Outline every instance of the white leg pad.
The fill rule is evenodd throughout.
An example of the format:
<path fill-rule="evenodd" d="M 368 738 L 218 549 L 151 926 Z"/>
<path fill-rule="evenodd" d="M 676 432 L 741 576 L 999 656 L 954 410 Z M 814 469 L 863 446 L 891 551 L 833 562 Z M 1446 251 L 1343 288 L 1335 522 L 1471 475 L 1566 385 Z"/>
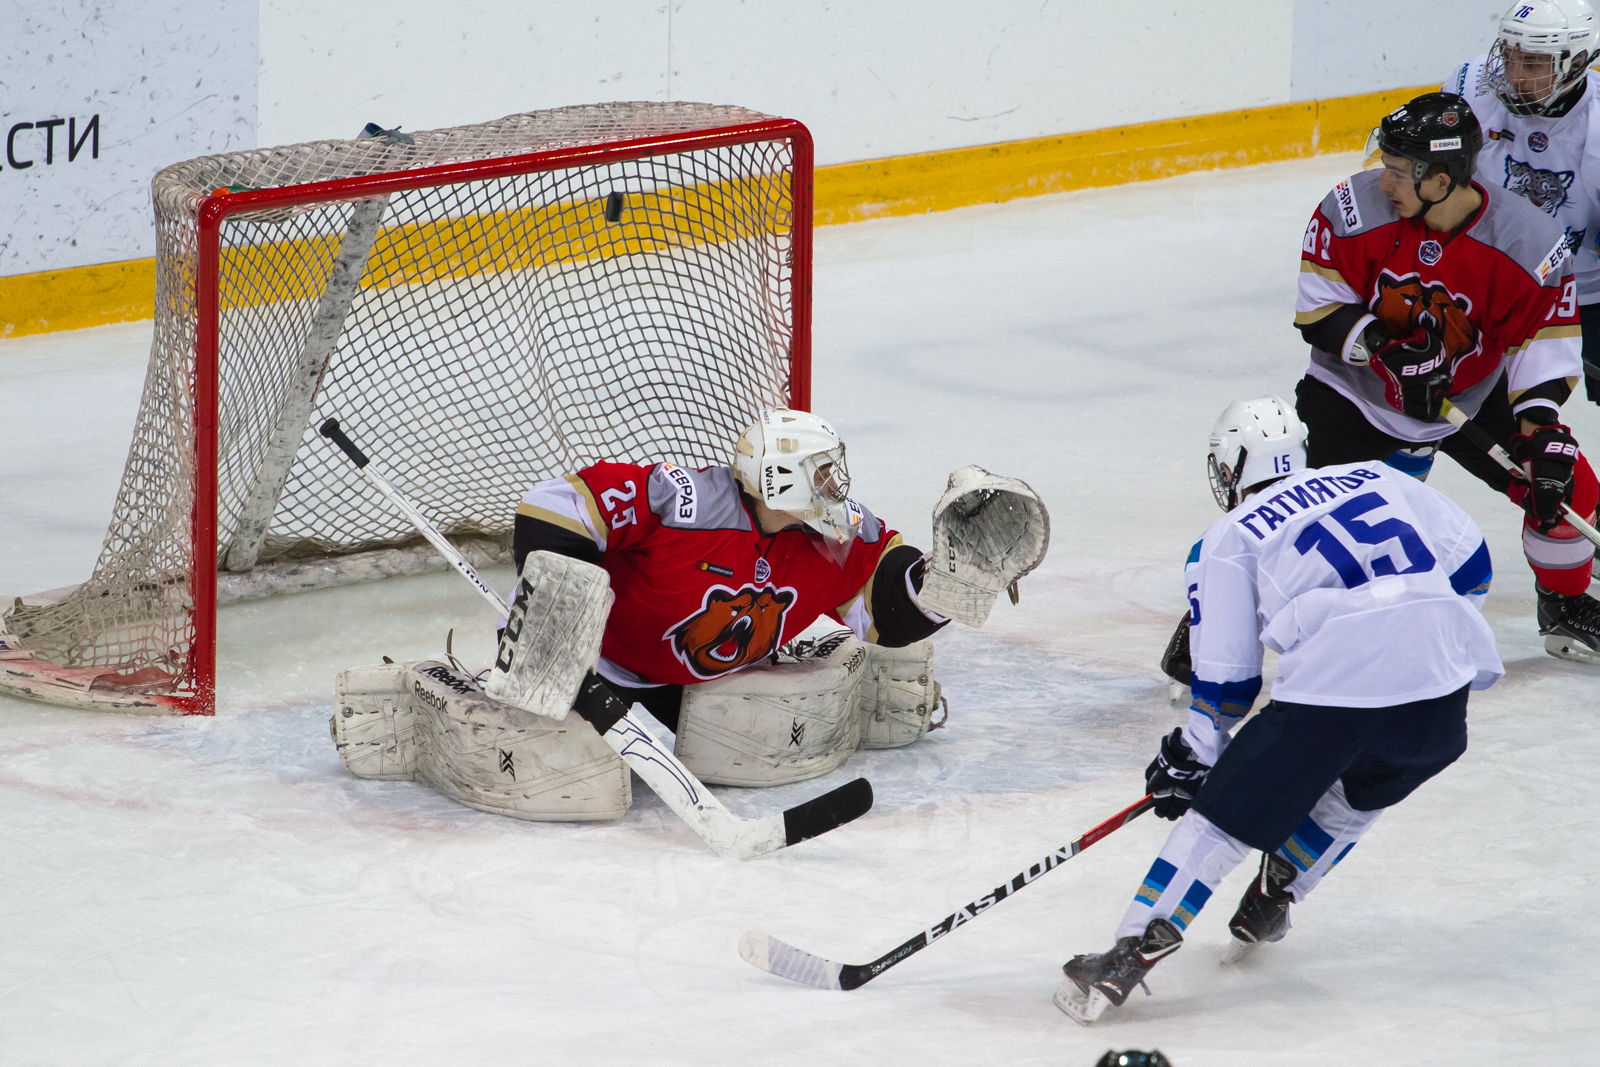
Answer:
<path fill-rule="evenodd" d="M 470 679 L 441 663 L 424 661 L 407 671 L 416 710 L 418 749 L 417 776 L 448 797 L 475 809 L 531 821 L 590 821 L 622 818 L 631 804 L 631 775 L 617 754 L 581 717 L 571 713 L 559 721 L 498 701 L 477 689 Z"/>
<path fill-rule="evenodd" d="M 823 655 L 801 661 L 750 667 L 721 679 L 685 687 L 676 737 L 676 755 L 702 782 L 742 786 L 772 786 L 810 779 L 836 769 L 859 747 L 860 719 L 856 709 L 857 694 L 868 660 L 867 647 L 851 636 Z"/>
<path fill-rule="evenodd" d="M 930 728 L 935 707 L 942 701 L 941 687 L 934 677 L 933 666 L 934 647 L 931 641 L 924 640 L 897 649 L 867 644 L 868 657 L 865 675 L 857 690 L 857 714 L 861 722 L 860 749 L 875 749 L 901 747 L 920 739 Z"/>
<path fill-rule="evenodd" d="M 417 746 L 415 736 L 415 717 L 404 664 L 385 664 L 344 670 L 335 679 L 335 711 L 330 720 L 330 732 L 341 760 L 351 773 L 362 778 L 391 781 L 416 779 L 417 773 Z"/>
<path fill-rule="evenodd" d="M 584 676 L 596 667 L 605 623 L 614 599 L 607 572 L 598 566 L 543 550 L 527 555 L 514 594 L 494 665 L 484 690 L 490 697 L 556 721 L 567 717 Z"/>

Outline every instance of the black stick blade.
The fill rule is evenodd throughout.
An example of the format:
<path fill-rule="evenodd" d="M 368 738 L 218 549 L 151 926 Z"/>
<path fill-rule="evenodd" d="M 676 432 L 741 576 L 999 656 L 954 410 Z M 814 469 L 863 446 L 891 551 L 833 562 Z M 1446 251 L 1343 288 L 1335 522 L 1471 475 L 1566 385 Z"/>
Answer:
<path fill-rule="evenodd" d="M 842 786 L 784 811 L 786 845 L 792 845 L 830 831 L 865 814 L 873 804 L 873 793 L 869 780 L 859 778 Z"/>

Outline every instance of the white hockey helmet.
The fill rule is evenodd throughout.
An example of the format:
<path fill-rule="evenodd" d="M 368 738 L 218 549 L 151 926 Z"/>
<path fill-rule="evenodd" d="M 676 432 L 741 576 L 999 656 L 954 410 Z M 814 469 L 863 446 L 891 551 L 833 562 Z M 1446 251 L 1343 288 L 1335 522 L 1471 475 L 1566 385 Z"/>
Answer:
<path fill-rule="evenodd" d="M 1488 56 L 1486 72 L 1490 87 L 1513 115 L 1544 115 L 1585 76 L 1587 67 L 1596 57 L 1600 28 L 1591 0 L 1516 0 L 1500 20 L 1495 41 Z"/>
<path fill-rule="evenodd" d="M 864 514 L 848 500 L 850 482 L 843 443 L 830 425 L 813 413 L 785 408 L 762 409 L 759 418 L 746 429 L 737 442 L 734 466 L 741 484 L 748 493 L 775 510 L 792 514 L 817 531 L 830 545 L 847 546 L 859 531 Z"/>
<path fill-rule="evenodd" d="M 1228 512 L 1238 505 L 1248 490 L 1305 469 L 1307 430 L 1288 403 L 1276 395 L 1231 403 L 1214 423 L 1209 440 L 1208 472 L 1213 493 L 1220 507 Z"/>

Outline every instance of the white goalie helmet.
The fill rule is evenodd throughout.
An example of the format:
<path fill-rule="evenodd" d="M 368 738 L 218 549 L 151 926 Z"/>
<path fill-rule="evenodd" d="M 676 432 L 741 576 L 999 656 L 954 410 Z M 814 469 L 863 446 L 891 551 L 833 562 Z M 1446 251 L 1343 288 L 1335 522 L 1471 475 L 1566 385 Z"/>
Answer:
<path fill-rule="evenodd" d="M 1275 395 L 1231 403 L 1216 420 L 1210 434 L 1208 468 L 1211 487 L 1218 504 L 1225 511 L 1230 511 L 1240 503 L 1247 490 L 1305 469 L 1307 429 L 1286 401 Z"/>
<path fill-rule="evenodd" d="M 743 432 L 736 446 L 735 469 L 744 490 L 773 509 L 794 515 L 818 532 L 829 546 L 847 547 L 859 531 L 864 513 L 848 500 L 850 481 L 843 443 L 830 425 L 813 413 L 785 408 L 762 409 L 760 417 Z"/>
<path fill-rule="evenodd" d="M 1589 64 L 1595 60 L 1600 30 L 1592 0 L 1517 0 L 1502 17 L 1486 65 L 1487 78 L 1495 94 L 1514 115 L 1544 115 L 1585 76 Z"/>

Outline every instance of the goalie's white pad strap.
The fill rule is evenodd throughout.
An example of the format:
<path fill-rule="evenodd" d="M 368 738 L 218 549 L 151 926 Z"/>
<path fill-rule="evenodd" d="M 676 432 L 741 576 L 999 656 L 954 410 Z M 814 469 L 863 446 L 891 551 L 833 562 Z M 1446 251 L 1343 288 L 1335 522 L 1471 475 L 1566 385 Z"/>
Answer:
<path fill-rule="evenodd" d="M 536 551 L 526 557 L 515 591 L 495 663 L 484 690 L 492 697 L 530 712 L 554 719 L 564 719 L 570 710 L 584 676 L 596 667 L 605 624 L 613 599 L 607 573 L 598 566 L 550 552 Z"/>
<path fill-rule="evenodd" d="M 425 661 L 413 665 L 405 672 L 415 711 L 418 777 L 455 801 L 480 810 L 531 821 L 590 821 L 622 818 L 632 802 L 629 771 L 609 745 L 576 714 L 559 721 L 495 700 L 477 688 L 470 678 L 442 663 Z"/>
<path fill-rule="evenodd" d="M 716 680 L 685 687 L 676 736 L 676 756 L 704 782 L 744 786 L 770 786 L 806 780 L 836 769 L 858 748 L 860 723 L 856 710 L 856 693 L 868 659 L 867 647 L 851 635 L 842 634 L 825 653 L 797 662 L 753 666 Z"/>
<path fill-rule="evenodd" d="M 933 673 L 934 646 L 931 641 L 924 640 L 897 649 L 869 644 L 865 675 L 857 689 L 857 712 L 861 723 L 860 749 L 875 749 L 899 747 L 920 739 L 931 727 L 934 710 L 942 701 L 941 688 Z"/>
<path fill-rule="evenodd" d="M 920 607 L 975 627 L 983 625 L 999 592 L 1033 570 L 1043 560 L 1049 541 L 1049 515 L 1038 495 L 1023 481 L 993 474 L 973 464 L 953 472 L 933 514 L 933 543 L 924 570 L 923 586 L 916 598 Z"/>

